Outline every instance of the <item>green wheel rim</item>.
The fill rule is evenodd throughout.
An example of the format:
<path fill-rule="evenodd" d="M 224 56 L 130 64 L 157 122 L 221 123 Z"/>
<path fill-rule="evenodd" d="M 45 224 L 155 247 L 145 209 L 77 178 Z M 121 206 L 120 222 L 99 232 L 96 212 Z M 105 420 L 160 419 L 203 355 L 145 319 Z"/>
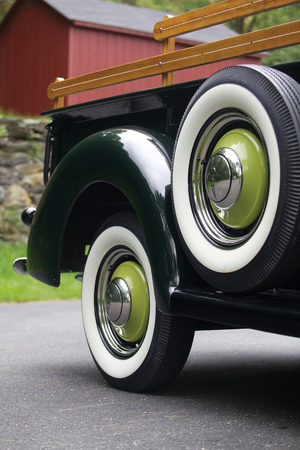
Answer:
<path fill-rule="evenodd" d="M 200 132 L 193 154 L 190 165 L 190 198 L 191 206 L 199 227 L 206 238 L 217 246 L 228 248 L 240 245 L 251 237 L 263 216 L 268 197 L 269 181 L 269 174 L 267 154 L 262 134 L 254 121 L 242 112 L 234 110 L 222 110 L 207 123 Z"/>
<path fill-rule="evenodd" d="M 99 269 L 98 279 L 95 291 L 95 305 L 99 331 L 111 352 L 120 357 L 129 357 L 137 351 L 142 343 L 146 333 L 149 319 L 150 303 L 147 280 L 143 269 L 136 255 L 126 247 L 116 247 L 109 252 L 103 261 Z"/>
<path fill-rule="evenodd" d="M 221 148 L 230 148 L 236 153 L 240 160 L 243 173 L 242 187 L 239 196 L 234 205 L 229 208 L 219 208 L 211 202 L 212 207 L 218 219 L 228 227 L 236 229 L 242 229 L 247 227 L 253 223 L 261 213 L 265 203 L 268 187 L 268 166 L 264 150 L 258 138 L 250 131 L 243 129 L 234 129 L 224 135 L 218 142 L 213 150 L 213 154 Z"/>
<path fill-rule="evenodd" d="M 116 332 L 123 340 L 130 342 L 136 342 L 140 340 L 146 332 L 149 314 L 149 297 L 147 283 L 145 275 L 140 265 L 132 261 L 127 261 L 119 265 L 113 274 L 112 279 L 116 278 L 120 278 L 125 281 L 130 292 L 131 300 L 131 312 L 128 321 L 122 326 L 113 325 Z"/>

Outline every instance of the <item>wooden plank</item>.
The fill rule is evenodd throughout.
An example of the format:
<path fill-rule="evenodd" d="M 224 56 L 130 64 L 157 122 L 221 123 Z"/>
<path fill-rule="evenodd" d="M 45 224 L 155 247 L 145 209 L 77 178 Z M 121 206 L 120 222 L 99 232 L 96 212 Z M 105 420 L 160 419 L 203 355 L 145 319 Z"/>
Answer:
<path fill-rule="evenodd" d="M 64 107 L 64 96 L 60 97 L 58 97 L 54 98 L 54 109 L 60 108 Z"/>
<path fill-rule="evenodd" d="M 54 109 L 60 108 L 64 106 L 64 96 L 60 96 L 62 97 L 58 97 L 54 98 Z M 64 78 L 60 77 L 57 77 L 54 83 L 58 83 L 59 82 L 64 81 Z"/>
<path fill-rule="evenodd" d="M 170 53 L 175 51 L 175 39 L 176 38 L 173 37 L 163 40 L 163 54 L 165 54 Z M 170 85 L 174 83 L 174 72 L 168 72 L 162 74 L 162 84 L 163 86 Z"/>
<path fill-rule="evenodd" d="M 300 43 L 300 20 L 293 22 L 221 40 L 188 48 L 130 63 L 72 78 L 59 82 L 51 83 L 48 87 L 47 95 L 51 99 L 63 96 L 137 79 L 197 66 L 250 54 L 293 45 Z"/>
<path fill-rule="evenodd" d="M 163 40 L 163 54 L 165 54 L 176 51 L 175 50 L 175 37 L 171 37 Z M 174 72 L 170 72 L 166 73 L 162 73 L 162 84 L 163 86 L 170 85 L 174 83 Z M 163 20 L 166 20 L 173 17 L 173 16 L 166 15 Z"/>
<path fill-rule="evenodd" d="M 299 0 L 228 0 L 215 4 L 193 11 L 176 16 L 167 20 L 163 20 L 155 24 L 153 32 L 154 38 L 160 41 L 167 38 L 181 35 L 190 32 L 198 30 L 212 26 L 263 12 L 272 10 L 280 7 L 299 3 Z"/>

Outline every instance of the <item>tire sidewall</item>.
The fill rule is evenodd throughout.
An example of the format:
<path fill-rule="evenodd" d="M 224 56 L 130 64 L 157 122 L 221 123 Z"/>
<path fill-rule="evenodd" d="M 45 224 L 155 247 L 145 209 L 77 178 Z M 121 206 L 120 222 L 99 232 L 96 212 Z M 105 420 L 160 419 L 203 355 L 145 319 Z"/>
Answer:
<path fill-rule="evenodd" d="M 97 364 L 101 370 L 111 378 L 122 379 L 129 377 L 135 373 L 143 364 L 147 357 L 152 343 L 155 330 L 156 316 L 156 306 L 152 275 L 150 264 L 145 248 L 136 234 L 129 229 L 123 226 L 110 226 L 102 231 L 96 239 L 90 250 L 87 260 L 83 278 L 82 291 L 82 311 L 83 321 L 86 337 L 92 354 Z M 127 358 L 119 358 L 115 356 L 109 351 L 100 334 L 98 327 L 95 310 L 95 291 L 98 273 L 102 261 L 109 252 L 116 246 L 126 247 L 135 253 L 141 264 L 145 273 L 148 285 L 149 297 L 149 319 L 146 333 L 139 348 L 134 354 Z"/>

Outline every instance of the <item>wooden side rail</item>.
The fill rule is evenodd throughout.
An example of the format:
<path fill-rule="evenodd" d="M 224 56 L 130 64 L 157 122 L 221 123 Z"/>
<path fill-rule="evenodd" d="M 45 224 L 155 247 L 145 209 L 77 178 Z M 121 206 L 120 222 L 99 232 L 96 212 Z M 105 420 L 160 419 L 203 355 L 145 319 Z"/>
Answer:
<path fill-rule="evenodd" d="M 285 6 L 291 5 L 299 2 L 299 0 L 228 0 L 205 7 L 164 20 L 156 23 L 153 32 L 154 38 L 159 41 L 168 38 L 181 35 L 187 33 L 238 19 L 279 8 Z"/>
<path fill-rule="evenodd" d="M 56 107 L 62 105 L 64 96 L 137 79 L 161 74 L 165 74 L 164 84 L 170 84 L 172 80 L 172 72 L 179 70 L 242 56 L 297 44 L 300 42 L 300 20 L 281 25 L 236 36 L 176 51 L 173 50 L 175 45 L 174 36 L 170 31 L 170 25 L 175 18 L 181 31 L 179 22 L 183 15 L 190 19 L 195 13 L 200 21 L 195 29 L 195 22 L 193 28 L 189 27 L 189 32 L 204 27 L 200 17 L 201 13 L 209 11 L 210 22 L 208 26 L 225 21 L 219 17 L 217 11 L 223 11 L 226 16 L 226 21 L 234 18 L 252 15 L 254 7 L 250 8 L 249 4 L 254 5 L 256 13 L 300 2 L 300 0 L 257 0 L 252 2 L 241 0 L 227 0 L 221 3 L 212 5 L 193 12 L 172 18 L 167 18 L 157 24 L 166 24 L 165 31 L 159 31 L 160 38 L 164 39 L 164 54 L 130 63 L 76 77 L 54 82 L 49 85 L 47 93 L 49 98 L 55 100 Z M 245 6 L 248 5 L 248 13 L 246 14 Z"/>

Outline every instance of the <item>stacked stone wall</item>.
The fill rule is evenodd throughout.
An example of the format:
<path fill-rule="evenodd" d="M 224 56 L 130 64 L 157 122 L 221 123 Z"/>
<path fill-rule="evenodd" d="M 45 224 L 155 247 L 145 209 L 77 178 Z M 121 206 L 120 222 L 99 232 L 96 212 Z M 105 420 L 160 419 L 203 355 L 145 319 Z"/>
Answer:
<path fill-rule="evenodd" d="M 47 123 L 40 120 L 28 119 L 13 117 L 0 118 L 0 240 L 7 242 L 16 242 L 25 243 L 27 239 L 29 229 L 25 227 L 21 220 L 21 214 L 24 208 L 31 205 L 36 207 L 44 189 L 43 176 L 43 164 L 46 135 L 46 131 L 45 127 Z"/>

